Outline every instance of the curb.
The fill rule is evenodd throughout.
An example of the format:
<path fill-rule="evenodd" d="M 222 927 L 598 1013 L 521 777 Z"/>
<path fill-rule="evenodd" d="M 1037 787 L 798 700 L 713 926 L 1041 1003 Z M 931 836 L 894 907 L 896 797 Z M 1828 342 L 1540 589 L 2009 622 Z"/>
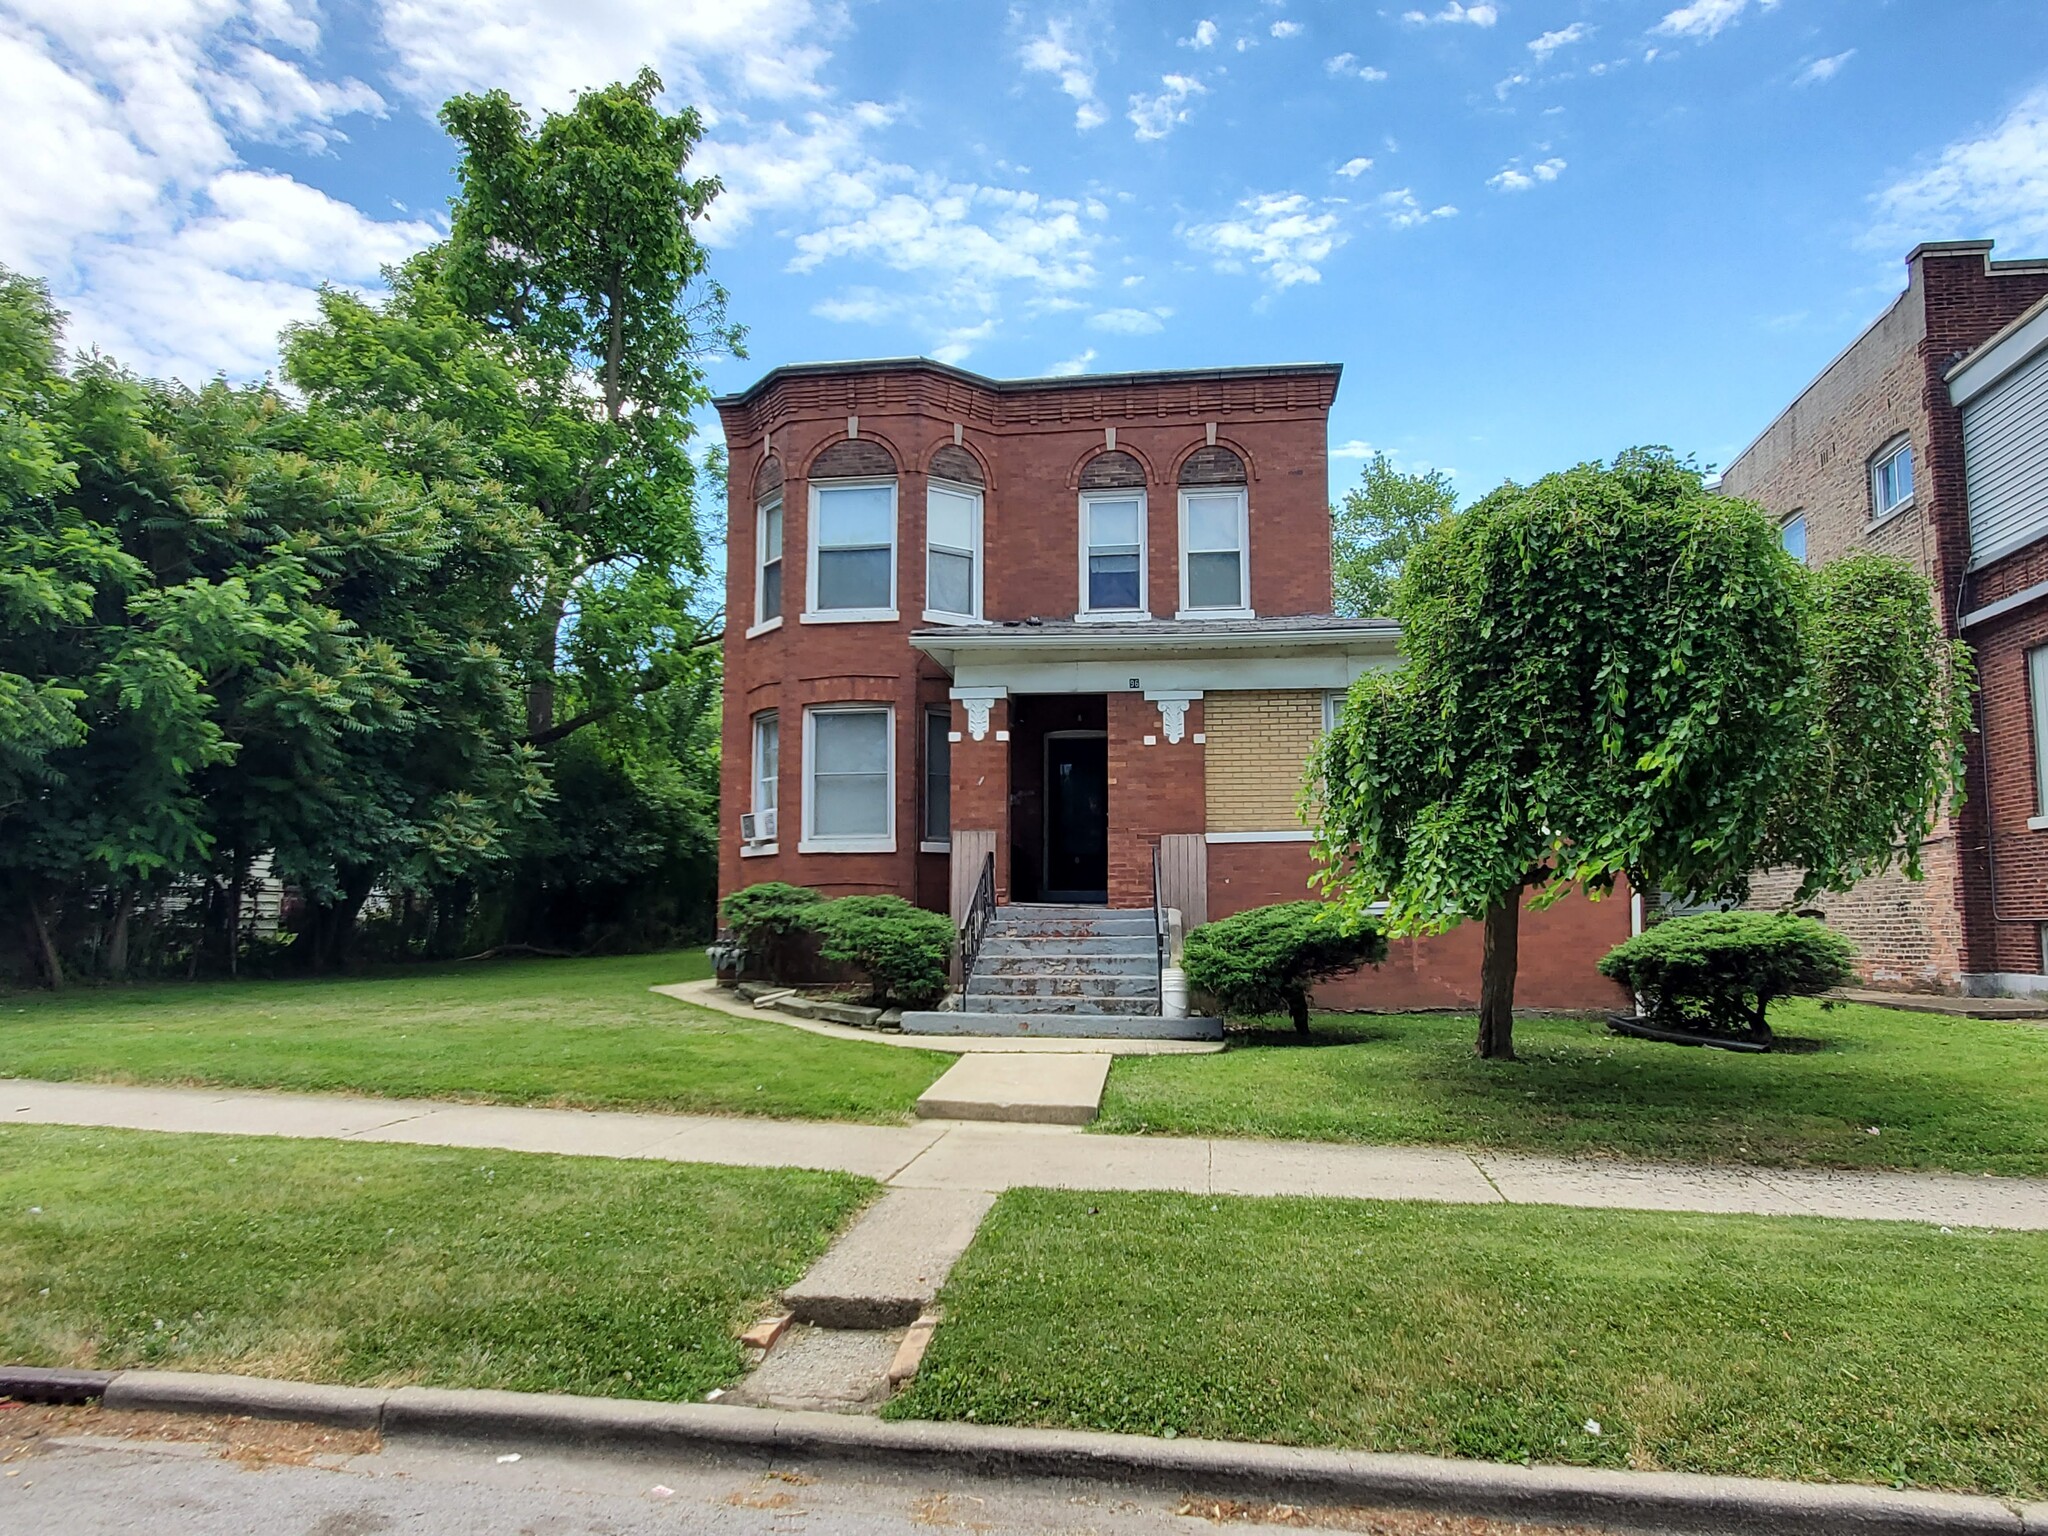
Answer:
<path fill-rule="evenodd" d="M 1990 1497 L 1689 1474 L 1486 1463 L 1427 1457 L 1086 1432 L 879 1420 L 838 1414 L 482 1390 L 351 1388 L 182 1372 L 99 1373 L 0 1368 L 0 1394 L 24 1401 L 83 1401 L 99 1395 L 108 1409 L 247 1415 L 380 1430 L 386 1438 L 467 1438 L 677 1455 L 840 1461 L 923 1473 L 1113 1482 L 1173 1491 L 1369 1506 L 1703 1536 L 1910 1536 L 1984 1532 L 2048 1536 L 2048 1503 L 2013 1507 Z"/>

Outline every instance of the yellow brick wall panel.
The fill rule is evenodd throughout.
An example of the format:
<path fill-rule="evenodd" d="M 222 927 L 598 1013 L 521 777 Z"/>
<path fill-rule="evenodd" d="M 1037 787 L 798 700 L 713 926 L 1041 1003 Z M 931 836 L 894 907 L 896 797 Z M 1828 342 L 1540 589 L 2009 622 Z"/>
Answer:
<path fill-rule="evenodd" d="M 1298 800 L 1304 769 L 1323 724 L 1323 692 L 1316 690 L 1210 692 L 1204 696 L 1206 824 L 1209 831 L 1278 831 L 1301 828 Z"/>

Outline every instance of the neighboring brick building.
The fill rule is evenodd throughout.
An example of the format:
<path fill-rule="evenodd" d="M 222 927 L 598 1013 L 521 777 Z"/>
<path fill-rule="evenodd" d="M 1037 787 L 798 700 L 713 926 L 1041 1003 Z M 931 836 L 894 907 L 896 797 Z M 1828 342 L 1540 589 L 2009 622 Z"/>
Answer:
<path fill-rule="evenodd" d="M 1152 908 L 1155 850 L 1163 855 L 1165 898 L 1193 921 L 1309 894 L 1310 840 L 1296 806 L 1305 761 L 1334 698 L 1365 670 L 1395 664 L 1399 634 L 1392 622 L 1332 616 L 1326 430 L 1340 369 L 1319 364 L 997 382 L 924 359 L 781 367 L 744 392 L 718 400 L 730 456 L 721 889 L 780 879 L 835 893 L 893 891 L 960 918 L 990 857 L 999 901 Z M 1522 1001 L 1536 1007 L 1611 1007 L 1620 996 L 1592 962 L 1629 931 L 1629 902 L 1568 901 L 1525 922 Z M 1401 947 L 1387 965 L 1322 989 L 1332 1006 L 1466 1006 L 1477 1000 L 1478 936 L 1463 933 Z"/>
<path fill-rule="evenodd" d="M 1907 257 L 1907 290 L 1723 473 L 1723 491 L 1757 502 L 1781 518 L 1788 548 L 1817 565 L 1864 548 L 1904 558 L 1931 579 L 1943 629 L 1971 642 L 1982 687 L 1962 809 L 1938 827 L 1925 852 L 1927 879 L 1916 884 L 1893 874 L 1816 901 L 1830 923 L 1857 942 L 1871 984 L 1901 990 L 1985 993 L 2048 991 L 2048 724 L 2048 382 L 2048 261 L 1991 261 L 1989 241 L 1922 244 Z M 1757 882 L 1755 903 L 1777 905 L 1790 895 L 1791 877 L 1774 871 Z"/>

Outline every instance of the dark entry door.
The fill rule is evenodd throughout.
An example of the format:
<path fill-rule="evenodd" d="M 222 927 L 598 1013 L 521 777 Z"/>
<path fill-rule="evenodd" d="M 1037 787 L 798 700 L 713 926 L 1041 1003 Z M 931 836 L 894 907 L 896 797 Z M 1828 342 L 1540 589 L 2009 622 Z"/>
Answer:
<path fill-rule="evenodd" d="M 1045 806 L 1045 849 L 1043 899 L 1055 902 L 1106 903 L 1108 822 L 1106 737 L 1098 734 L 1049 734 L 1046 739 Z"/>

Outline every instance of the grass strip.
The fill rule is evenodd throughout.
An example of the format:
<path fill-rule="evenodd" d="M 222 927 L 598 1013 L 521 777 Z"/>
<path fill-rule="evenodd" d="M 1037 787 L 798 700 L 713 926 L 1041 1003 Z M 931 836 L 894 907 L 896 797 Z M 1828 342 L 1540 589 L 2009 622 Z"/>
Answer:
<path fill-rule="evenodd" d="M 32 1365 L 218 1371 L 345 1384 L 500 1388 L 687 1400 L 738 1379 L 745 1363 L 735 1335 L 773 1295 L 805 1271 L 876 1186 L 849 1175 L 368 1144 L 0 1125 L 0 1359 Z"/>
<path fill-rule="evenodd" d="M 888 1122 L 909 1120 L 916 1098 L 955 1060 L 951 1055 L 823 1038 L 773 1021 L 738 1018 L 648 992 L 650 985 L 703 978 L 709 965 L 701 951 L 600 959 L 507 961 L 413 969 L 357 978 L 122 986 L 0 997 L 0 1076 L 341 1092 L 542 1105 Z"/>
<path fill-rule="evenodd" d="M 1611 1036 L 1602 1022 L 1568 1019 L 1519 1020 L 1516 1062 L 1476 1060 L 1470 1015 L 1319 1016 L 1306 1046 L 1285 1030 L 1244 1032 L 1222 1056 L 1119 1058 L 1111 1075 L 1097 1131 L 1490 1147 L 1506 1150 L 1738 1164 L 2048 1174 L 2048 1028 L 2024 1023 L 1956 1018 L 1853 1005 L 1828 1010 L 1805 1000 L 1774 1009 L 1774 1023 L 1796 1048 L 1760 1057 Z"/>
<path fill-rule="evenodd" d="M 944 1319 L 914 1384 L 886 1410 L 892 1416 L 1204 1437 L 1550 1463 L 1909 1485 L 2039 1499 L 2048 1479 L 2048 1236 L 1782 1218 L 1020 1190 L 1002 1196 L 944 1290 Z"/>

